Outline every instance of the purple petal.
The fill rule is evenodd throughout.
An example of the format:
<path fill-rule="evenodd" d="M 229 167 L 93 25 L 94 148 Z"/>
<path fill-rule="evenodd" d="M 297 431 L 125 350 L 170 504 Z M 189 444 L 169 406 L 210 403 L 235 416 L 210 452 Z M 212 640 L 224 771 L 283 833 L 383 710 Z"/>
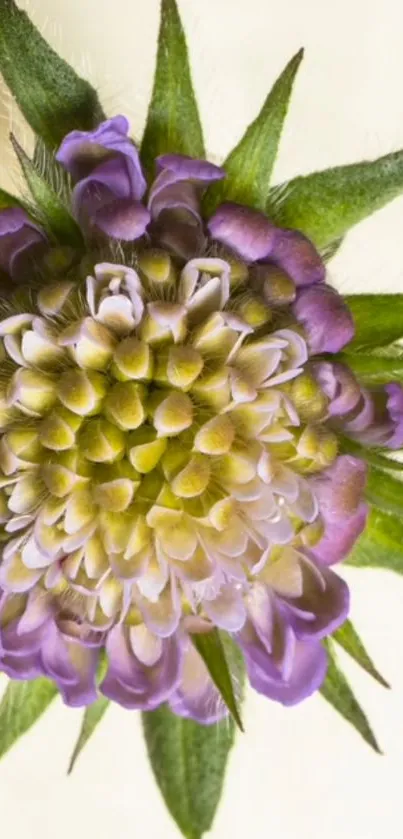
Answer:
<path fill-rule="evenodd" d="M 304 289 L 300 291 L 293 306 L 293 312 L 297 319 L 304 326 L 309 347 L 312 354 L 326 352 L 335 353 L 351 341 L 354 334 L 354 324 L 352 316 L 342 297 L 332 288 L 323 284 Z"/>
<path fill-rule="evenodd" d="M 212 238 L 220 242 L 237 253 L 243 258 L 249 261 L 255 261 L 267 258 L 272 252 L 277 229 L 266 217 L 262 212 L 234 203 L 227 202 L 221 205 L 208 222 L 208 228 Z"/>
<path fill-rule="evenodd" d="M 147 209 L 139 202 L 135 202 L 130 199 L 117 199 L 107 204 L 97 212 L 94 219 L 95 223 L 105 234 L 114 238 L 126 241 L 131 241 L 139 238 L 144 234 L 150 219 L 150 215 Z"/>
<path fill-rule="evenodd" d="M 225 177 L 224 170 L 204 160 L 195 159 L 183 155 L 167 154 L 157 158 L 157 169 L 159 173 L 150 190 L 149 199 L 149 204 L 154 220 L 164 209 L 182 209 L 187 210 L 198 218 L 199 214 L 199 201 L 202 190 L 212 183 Z"/>
<path fill-rule="evenodd" d="M 322 564 L 327 565 L 332 565 L 344 559 L 350 552 L 356 541 L 363 531 L 366 524 L 368 509 L 366 504 L 362 502 L 354 514 L 340 525 L 340 522 L 328 521 L 325 524 L 325 531 L 323 536 L 319 543 L 310 549 L 310 553 Z"/>
<path fill-rule="evenodd" d="M 186 718 L 190 718 L 201 724 L 208 725 L 215 723 L 225 717 L 228 713 L 226 706 L 212 680 L 203 661 L 191 642 L 185 641 L 185 648 L 181 680 L 176 690 L 169 700 L 172 711 L 178 715 Z"/>
<path fill-rule="evenodd" d="M 36 255 L 40 256 L 46 245 L 47 241 L 45 235 L 30 219 L 26 212 L 20 208 L 14 207 L 0 211 L 0 269 L 14 278 L 18 280 L 18 275 L 23 272 L 28 258 L 34 259 Z"/>
<path fill-rule="evenodd" d="M 248 675 L 252 687 L 260 693 L 287 706 L 297 704 L 319 689 L 326 675 L 327 659 L 326 654 L 319 641 L 296 641 L 289 675 L 287 679 L 272 679 L 270 673 L 265 671 L 262 666 L 257 666 L 247 653 L 245 657 Z"/>
<path fill-rule="evenodd" d="M 336 629 L 345 621 L 349 613 L 350 599 L 348 585 L 332 571 L 322 566 L 318 575 L 316 565 L 307 561 L 304 564 L 304 590 L 302 596 L 297 598 L 288 598 L 286 602 L 290 610 L 290 622 L 298 639 L 321 639 L 332 633 Z"/>
<path fill-rule="evenodd" d="M 129 709 L 151 710 L 169 699 L 171 695 L 178 685 L 181 673 L 182 657 L 180 646 L 176 637 L 162 641 L 161 647 L 162 651 L 158 660 L 152 666 L 148 666 L 139 660 L 132 648 L 129 641 L 129 631 L 118 625 L 109 633 L 106 645 L 109 661 L 108 671 L 100 689 L 104 695 Z"/>
<path fill-rule="evenodd" d="M 394 427 L 392 435 L 387 444 L 388 448 L 393 449 L 400 448 L 403 444 L 403 388 L 400 384 L 392 383 L 385 386 L 385 391 L 387 395 L 387 410 Z"/>
<path fill-rule="evenodd" d="M 316 478 L 312 479 L 311 485 L 319 504 L 319 510 L 325 521 L 332 521 L 339 524 L 344 524 L 347 518 L 355 514 L 360 506 L 363 496 L 366 480 L 367 467 L 363 461 L 349 455 L 343 455 L 336 458 L 333 464 Z"/>
<path fill-rule="evenodd" d="M 99 649 L 85 644 L 78 639 L 73 639 L 63 634 L 54 623 L 48 625 L 41 649 L 41 656 L 44 674 L 53 679 L 57 684 L 65 703 L 72 707 L 80 707 L 89 705 L 97 699 L 97 693 L 95 679 L 99 653 Z"/>
<path fill-rule="evenodd" d="M 89 132 L 73 131 L 65 137 L 56 155 L 56 159 L 69 171 L 75 181 L 79 181 L 89 176 L 96 168 L 112 159 L 119 160 L 121 168 L 127 179 L 130 193 L 134 199 L 139 200 L 144 194 L 146 187 L 146 182 L 142 171 L 137 148 L 128 136 L 129 124 L 125 116 L 117 116 L 103 122 L 94 130 Z"/>
<path fill-rule="evenodd" d="M 362 392 L 359 384 L 352 372 L 342 364 L 331 362 L 320 362 L 313 365 L 312 370 L 321 388 L 330 401 L 328 408 L 329 415 L 332 417 L 342 416 L 352 411 L 357 407 L 361 397 Z"/>
<path fill-rule="evenodd" d="M 295 285 L 300 287 L 309 286 L 323 281 L 325 277 L 325 267 L 322 260 L 311 241 L 299 231 L 277 228 L 270 254 L 270 261 L 280 268 L 294 281 Z"/>

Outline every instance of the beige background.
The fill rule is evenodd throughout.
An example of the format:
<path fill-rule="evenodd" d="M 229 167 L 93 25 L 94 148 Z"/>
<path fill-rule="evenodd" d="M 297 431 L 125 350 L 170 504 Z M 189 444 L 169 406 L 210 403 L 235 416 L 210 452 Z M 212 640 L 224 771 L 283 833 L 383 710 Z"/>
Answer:
<path fill-rule="evenodd" d="M 255 114 L 268 89 L 290 56 L 303 44 L 306 52 L 275 173 L 277 181 L 312 169 L 376 156 L 403 146 L 402 41 L 403 15 L 398 0 L 281 0 L 179 0 L 192 54 L 193 68 L 210 156 L 219 162 Z M 394 690 L 386 693 L 342 656 L 346 671 L 374 726 L 386 756 L 378 758 L 319 696 L 296 709 L 286 710 L 254 694 L 248 695 L 245 716 L 247 733 L 239 741 L 231 759 L 223 801 L 212 835 L 216 839 L 243 839 L 247 836 L 277 839 L 393 839 L 401 837 L 401 791 L 403 768 L 403 710 L 402 625 L 403 581 L 385 572 L 346 570 L 353 594 L 353 618 L 373 656 Z M 111 839 L 175 839 L 179 834 L 164 809 L 146 762 L 138 715 L 112 707 L 70 779 L 64 775 L 81 714 L 55 704 L 45 718 L 13 751 L 0 766 L 0 815 L 2 832 L 13 839 Z M 158 0 L 33 0 L 22 4 L 56 47 L 97 85 L 109 114 L 125 111 L 132 120 L 134 135 L 141 135 L 151 83 L 158 21 Z M 403 198 L 354 231 L 332 265 L 331 278 L 342 290 L 403 290 L 402 238 Z M 0 184 L 11 188 L 17 177 L 4 143 L 10 124 L 20 125 L 7 96 L 0 93 L 0 150 L 5 163 Z"/>

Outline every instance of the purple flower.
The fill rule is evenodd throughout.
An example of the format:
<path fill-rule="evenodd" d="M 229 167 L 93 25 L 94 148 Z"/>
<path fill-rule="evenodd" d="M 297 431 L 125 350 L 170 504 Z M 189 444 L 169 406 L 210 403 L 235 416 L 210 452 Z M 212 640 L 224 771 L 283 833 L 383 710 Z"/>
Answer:
<path fill-rule="evenodd" d="M 140 201 L 146 191 L 146 183 L 142 171 L 137 149 L 128 136 L 129 124 L 125 117 L 117 116 L 100 124 L 97 129 L 90 132 L 74 131 L 65 137 L 55 157 L 71 175 L 75 184 L 72 198 L 74 212 L 79 222 L 86 228 L 97 227 L 108 236 L 125 240 L 133 240 L 143 235 L 150 219 L 150 214 Z"/>
<path fill-rule="evenodd" d="M 263 261 L 273 264 L 284 271 L 298 287 L 323 282 L 325 271 L 322 260 L 311 242 L 301 232 L 277 228 L 262 212 L 237 204 L 229 202 L 221 205 L 209 221 L 208 226 L 211 237 L 233 250 L 248 262 Z"/>
<path fill-rule="evenodd" d="M 14 279 L 18 279 L 24 272 L 29 261 L 42 254 L 47 241 L 45 235 L 31 220 L 23 209 L 16 207 L 0 210 L 0 269 Z"/>
<path fill-rule="evenodd" d="M 326 285 L 322 285 L 303 289 L 298 293 L 297 298 L 292 308 L 296 318 L 304 326 L 310 351 L 313 355 L 325 352 L 336 353 L 352 340 L 354 333 L 354 324 L 352 316 L 343 299 L 336 290 Z"/>

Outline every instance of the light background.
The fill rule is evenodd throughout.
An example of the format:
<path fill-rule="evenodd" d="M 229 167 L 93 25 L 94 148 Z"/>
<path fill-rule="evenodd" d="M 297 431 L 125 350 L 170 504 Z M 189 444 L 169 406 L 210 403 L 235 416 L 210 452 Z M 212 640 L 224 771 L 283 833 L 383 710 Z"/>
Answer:
<path fill-rule="evenodd" d="M 307 48 L 275 171 L 277 181 L 314 169 L 380 155 L 403 146 L 402 40 L 403 14 L 398 0 L 281 0 L 179 0 L 191 52 L 193 71 L 210 157 L 220 162 L 259 107 L 273 81 L 294 52 L 302 45 Z M 402 837 L 403 713 L 402 623 L 403 580 L 385 572 L 345 570 L 352 588 L 354 621 L 384 676 L 393 684 L 393 692 L 385 692 L 342 655 L 344 668 L 371 720 L 386 756 L 378 758 L 319 696 L 295 709 L 287 710 L 249 693 L 245 711 L 246 735 L 240 738 L 231 759 L 223 798 L 211 839 L 264 839 L 381 839 Z M 14 749 L 0 766 L 0 814 L 2 834 L 15 839 L 138 839 L 174 839 L 180 835 L 165 810 L 148 769 L 138 714 L 111 707 L 70 779 L 64 775 L 81 714 L 55 703 L 41 722 Z M 52 44 L 97 86 L 109 115 L 122 111 L 130 116 L 135 136 L 141 135 L 152 78 L 158 20 L 158 0 L 33 0 L 21 3 Z M 400 199 L 353 231 L 332 265 L 331 279 L 342 291 L 403 291 L 402 237 L 403 203 Z M 5 143 L 10 124 L 20 125 L 5 93 L 0 91 L 1 186 L 12 188 L 17 177 Z"/>

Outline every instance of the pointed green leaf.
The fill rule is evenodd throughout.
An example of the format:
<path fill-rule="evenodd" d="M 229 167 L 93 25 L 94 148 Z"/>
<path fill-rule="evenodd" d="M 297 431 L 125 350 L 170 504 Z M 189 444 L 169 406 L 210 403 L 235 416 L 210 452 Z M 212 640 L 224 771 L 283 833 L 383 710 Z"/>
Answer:
<path fill-rule="evenodd" d="M 365 493 L 367 500 L 375 507 L 385 512 L 394 514 L 398 516 L 403 516 L 403 481 L 371 465 L 369 470 L 366 484 Z"/>
<path fill-rule="evenodd" d="M 389 455 L 396 454 L 396 451 L 388 452 L 387 456 L 384 452 L 388 450 L 378 450 L 362 445 L 356 441 L 338 434 L 339 448 L 339 452 L 345 454 L 351 454 L 360 458 L 372 466 L 376 467 L 393 475 L 403 472 L 403 463 Z"/>
<path fill-rule="evenodd" d="M 24 733 L 26 733 L 46 710 L 58 692 L 53 683 L 44 678 L 40 678 L 29 682 L 10 681 L 0 703 L 0 758 L 4 755 Z"/>
<path fill-rule="evenodd" d="M 5 191 L 0 188 L 0 210 L 7 209 L 13 207 L 20 207 L 24 205 L 21 200 Z"/>
<path fill-rule="evenodd" d="M 35 132 L 51 147 L 58 146 L 65 134 L 74 129 L 88 130 L 95 126 L 104 116 L 95 90 L 85 81 L 79 77 L 71 67 L 56 54 L 42 37 L 25 12 L 20 10 L 12 0 L 1 0 L 0 29 L 0 72 L 15 98 L 23 114 Z"/>
<path fill-rule="evenodd" d="M 355 336 L 348 348 L 348 352 L 355 351 L 359 348 L 370 348 L 383 347 L 403 337 L 403 294 L 389 294 L 375 295 L 360 294 L 346 296 L 345 300 L 353 315 L 355 326 Z"/>
<path fill-rule="evenodd" d="M 291 60 L 275 83 L 255 121 L 247 128 L 246 132 L 238 144 L 230 154 L 223 165 L 226 172 L 226 178 L 208 189 L 204 204 L 206 213 L 210 215 L 221 201 L 232 201 L 244 204 L 258 209 L 265 210 L 269 188 L 269 184 L 292 91 L 294 80 L 303 56 L 302 48 Z"/>
<path fill-rule="evenodd" d="M 353 725 L 356 730 L 363 738 L 376 752 L 381 753 L 380 749 L 364 712 L 356 699 L 346 678 L 337 665 L 336 657 L 331 642 L 327 641 L 326 644 L 328 655 L 328 669 L 326 678 L 320 690 L 323 696 L 343 718 Z"/>
<path fill-rule="evenodd" d="M 385 688 L 389 688 L 390 686 L 378 671 L 372 661 L 363 644 L 351 621 L 347 620 L 332 636 L 332 639 L 338 643 L 363 669 Z"/>
<path fill-rule="evenodd" d="M 100 696 L 97 700 L 84 711 L 81 728 L 69 765 L 68 774 L 72 772 L 79 756 L 85 746 L 93 734 L 96 728 L 103 718 L 110 703 L 106 697 Z"/>
<path fill-rule="evenodd" d="M 339 360 L 347 365 L 355 374 L 362 384 L 367 385 L 374 385 L 385 384 L 393 382 L 399 382 L 403 383 L 403 356 L 394 358 L 390 358 L 374 353 L 350 353 L 346 352 L 339 355 Z"/>
<path fill-rule="evenodd" d="M 238 727 L 243 731 L 243 727 L 235 695 L 230 666 L 222 639 L 218 630 L 215 629 L 207 633 L 203 633 L 195 634 L 191 636 L 193 643 L 203 660 L 215 685 Z"/>
<path fill-rule="evenodd" d="M 175 0 L 161 0 L 161 17 L 156 67 L 153 90 L 141 147 L 141 158 L 146 171 L 151 177 L 154 172 L 154 161 L 157 156 L 166 153 L 179 153 L 201 158 L 205 157 L 202 129 L 191 77 L 185 35 Z"/>
<path fill-rule="evenodd" d="M 355 544 L 345 562 L 350 565 L 360 567 L 383 568 L 403 575 L 403 518 L 371 507 L 365 530 Z"/>
<path fill-rule="evenodd" d="M 385 156 L 377 160 L 337 167 L 299 177 L 273 189 L 268 199 L 267 214 L 282 226 L 299 229 L 312 239 L 318 247 L 323 247 L 345 235 L 350 228 L 384 206 L 403 192 L 403 150 Z"/>
<path fill-rule="evenodd" d="M 325 263 L 329 262 L 338 252 L 343 243 L 344 238 L 342 237 L 329 243 L 323 247 L 320 251 L 322 258 Z"/>
<path fill-rule="evenodd" d="M 55 191 L 37 170 L 34 165 L 12 134 L 11 141 L 37 209 L 39 218 L 46 231 L 60 244 L 68 244 L 79 247 L 82 243 L 82 236 L 79 228 L 68 209 L 62 195 Z"/>
<path fill-rule="evenodd" d="M 209 726 L 199 725 L 191 720 L 178 717 L 171 712 L 168 707 L 161 707 L 155 711 L 143 714 L 143 726 L 150 761 L 156 780 L 169 811 L 186 839 L 200 839 L 210 829 L 220 800 L 229 753 L 234 741 L 235 727 L 231 719 Z"/>

